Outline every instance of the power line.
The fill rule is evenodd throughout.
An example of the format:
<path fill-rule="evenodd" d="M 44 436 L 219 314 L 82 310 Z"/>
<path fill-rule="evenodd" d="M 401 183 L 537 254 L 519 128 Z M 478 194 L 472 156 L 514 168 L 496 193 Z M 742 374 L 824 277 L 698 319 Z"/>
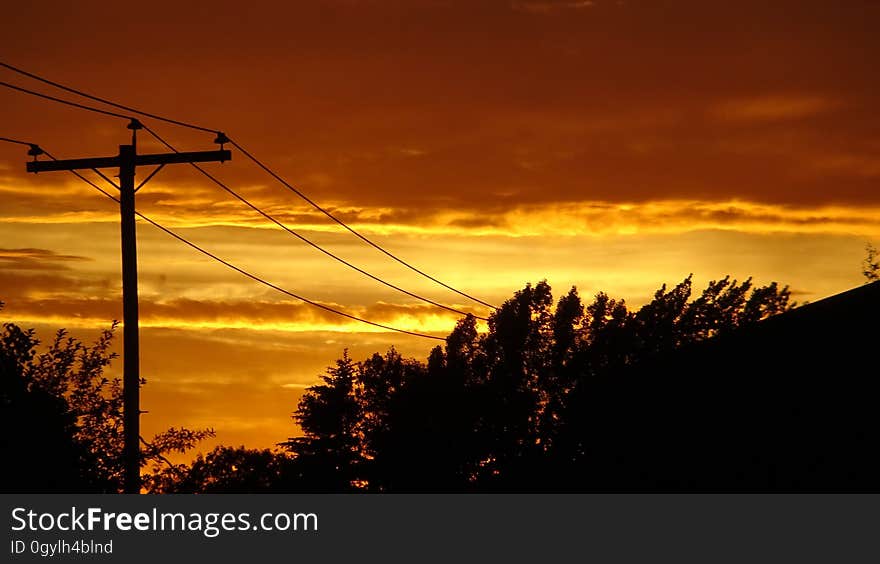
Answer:
<path fill-rule="evenodd" d="M 362 274 L 373 280 L 397 291 L 445 310 L 462 315 L 468 315 L 467 312 L 448 306 L 407 290 L 372 274 L 320 246 L 309 239 L 288 227 L 283 223 L 251 202 L 201 167 L 194 163 L 189 164 L 219 187 L 280 228 L 329 257 Z M 170 150 L 176 152 L 180 152 L 151 128 L 144 124 L 144 129 Z M 488 321 L 487 317 L 473 316 L 478 319 Z"/>
<path fill-rule="evenodd" d="M 78 90 L 50 80 L 0 61 L 0 66 L 30 78 L 83 97 L 125 110 L 131 112 L 169 123 L 205 132 L 212 133 L 219 132 L 215 129 L 211 129 L 145 112 Z"/>
<path fill-rule="evenodd" d="M 397 256 L 357 231 L 325 209 L 289 183 L 235 141 L 227 138 L 229 142 L 258 166 L 288 189 L 333 221 L 367 244 L 378 250 L 390 258 L 431 281 L 475 302 L 493 309 L 497 307 L 458 289 L 425 272 Z M 56 82 L 0 61 L 0 66 L 33 79 L 98 102 L 165 122 L 201 131 L 222 134 L 219 130 L 204 127 L 150 113 L 103 98 L 82 91 Z M 55 100 L 65 103 L 63 100 Z"/>
<path fill-rule="evenodd" d="M 36 146 L 36 144 L 28 142 L 13 139 L 2 137 L 0 137 L 0 141 L 29 146 L 32 147 Z"/>
<path fill-rule="evenodd" d="M 315 307 L 346 318 L 387 330 L 429 339 L 444 341 L 444 338 L 398 328 L 365 319 L 314 301 L 289 291 L 241 268 L 219 257 L 139 212 L 135 212 L 138 217 L 174 238 L 206 256 L 251 279 L 272 289 Z M 119 199 L 96 184 L 75 170 L 71 170 L 70 172 L 115 202 L 119 203 Z M 28 145 L 32 144 L 5 138 L 0 138 L 1 140 L 13 143 Z M 58 160 L 52 155 L 44 150 L 44 154 L 52 160 Z"/>
<path fill-rule="evenodd" d="M 325 249 L 291 229 L 244 198 L 195 163 L 189 163 L 196 169 L 220 187 L 266 218 L 294 236 L 335 260 L 384 285 L 407 295 L 443 309 L 462 315 L 468 315 L 467 312 L 445 305 L 405 289 L 382 279 L 366 271 Z M 133 119 L 128 116 L 112 112 L 107 112 L 90 106 L 86 106 L 50 96 L 0 81 L 1 85 L 26 93 L 79 108 L 125 119 Z M 180 152 L 168 143 L 150 128 L 144 126 L 154 137 L 174 152 Z M 95 171 L 110 183 L 114 184 L 98 171 Z M 476 318 L 484 321 L 488 318 L 475 315 Z M 165 120 L 176 124 L 173 120 Z M 7 66 L 3 62 L 0 65 Z"/>
<path fill-rule="evenodd" d="M 289 233 L 334 259 L 366 276 L 391 288 L 437 307 L 466 316 L 467 312 L 448 306 L 414 293 L 381 279 L 328 251 L 292 230 L 235 192 L 196 164 L 190 163 L 193 167 L 226 191 Z M 458 293 L 489 307 L 493 306 L 459 291 L 404 262 L 352 229 L 295 188 L 284 181 L 234 141 L 229 141 L 252 160 L 316 208 L 360 238 L 389 256 L 411 268 L 420 274 Z M 46 99 L 103 114 L 130 120 L 129 116 L 71 102 L 0 81 L 1 85 Z M 144 126 L 154 137 L 173 151 L 178 151 L 148 127 Z M 50 81 L 46 82 L 87 97 L 93 97 Z M 168 122 L 190 127 L 190 124 L 168 119 L 162 119 Z M 155 115 L 142 112 L 119 105 L 125 109 L 153 117 Z M 95 97 L 98 101 L 115 105 L 108 101 Z M 25 71 L 19 71 L 29 76 L 36 77 Z M 474 315 L 478 319 L 487 320 L 487 318 Z M 213 131 L 208 129 L 191 126 L 206 131 Z M 4 63 L 0 63 L 4 67 L 13 68 Z"/>
<path fill-rule="evenodd" d="M 253 162 L 291 191 L 307 202 L 313 207 L 363 241 L 404 266 L 426 278 L 460 295 L 487 307 L 497 309 L 497 307 L 458 289 L 430 275 L 392 253 L 363 235 L 312 200 L 299 190 L 290 184 L 240 145 L 233 138 L 228 141 L 238 149 Z"/>
<path fill-rule="evenodd" d="M 129 120 L 133 118 L 129 116 L 85 105 L 55 97 L 35 91 L 2 81 L 0 81 L 0 85 L 20 92 L 36 96 L 48 100 L 96 113 Z"/>
<path fill-rule="evenodd" d="M 413 336 L 435 340 L 445 341 L 445 338 L 402 329 L 372 321 L 353 315 L 309 299 L 289 291 L 230 263 L 154 221 L 140 213 L 136 212 L 139 217 L 174 238 L 210 258 L 239 273 L 257 282 L 288 296 L 299 300 L 312 306 L 346 318 L 380 328 Z"/>

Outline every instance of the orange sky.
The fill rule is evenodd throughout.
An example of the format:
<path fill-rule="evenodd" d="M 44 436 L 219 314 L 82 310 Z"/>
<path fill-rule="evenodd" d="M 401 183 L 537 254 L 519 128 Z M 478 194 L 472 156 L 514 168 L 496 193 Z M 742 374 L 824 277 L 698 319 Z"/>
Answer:
<path fill-rule="evenodd" d="M 880 240 L 880 119 L 876 111 L 879 5 L 875 2 L 682 2 L 589 1 L 405 2 L 341 1 L 192 3 L 20 2 L 4 6 L 0 29 L 3 61 L 111 99 L 227 132 L 312 197 L 376 241 L 452 285 L 497 304 L 526 283 L 546 278 L 559 294 L 576 284 L 585 298 L 601 290 L 640 304 L 663 282 L 674 283 L 693 271 L 698 284 L 728 274 L 790 284 L 798 301 L 812 300 L 858 285 L 865 242 Z M 268 446 L 297 432 L 288 417 L 301 391 L 348 346 L 356 359 L 394 344 L 406 354 L 424 356 L 434 342 L 381 332 L 324 314 L 240 277 L 142 222 L 139 227 L 143 371 L 149 382 L 143 393 L 147 433 L 168 425 L 215 426 L 220 443 Z M 61 173 L 25 175 L 23 148 L 0 143 L 0 298 L 8 304 L 1 317 L 40 328 L 42 336 L 63 325 L 86 339 L 121 315 L 117 209 L 92 189 Z M 306 247 L 182 165 L 165 170 L 138 194 L 138 209 L 220 255 L 290 290 L 383 323 L 444 335 L 456 317 L 378 285 Z M 485 314 L 479 307 L 414 275 L 346 234 L 234 152 L 233 162 L 205 167 L 291 227 L 370 272 L 435 300 Z M 55 105 L 0 89 L 0 136 L 37 141 L 60 158 L 114 154 L 129 134 L 120 120 Z M 212 150 L 212 136 L 145 120 L 182 150 Z M 49 91 L 6 70 L 0 80 Z M 141 151 L 163 150 L 142 136 Z"/>

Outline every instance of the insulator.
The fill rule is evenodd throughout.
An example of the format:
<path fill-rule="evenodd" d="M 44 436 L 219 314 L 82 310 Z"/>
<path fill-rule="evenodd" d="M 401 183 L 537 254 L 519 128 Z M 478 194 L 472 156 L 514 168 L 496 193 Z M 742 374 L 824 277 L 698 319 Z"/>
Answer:
<path fill-rule="evenodd" d="M 30 144 L 30 148 L 27 154 L 34 157 L 34 161 L 36 161 L 38 156 L 44 154 L 44 152 L 38 145 L 34 144 Z"/>
<path fill-rule="evenodd" d="M 214 141 L 214 143 L 219 144 L 222 151 L 224 147 L 224 144 L 230 142 L 230 139 L 226 136 L 224 132 L 217 132 L 217 136 Z"/>

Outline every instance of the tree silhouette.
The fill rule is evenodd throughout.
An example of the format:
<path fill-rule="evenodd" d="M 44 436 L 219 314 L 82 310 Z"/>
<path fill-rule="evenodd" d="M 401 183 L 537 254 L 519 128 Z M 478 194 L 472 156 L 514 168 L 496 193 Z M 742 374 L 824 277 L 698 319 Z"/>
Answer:
<path fill-rule="evenodd" d="M 863 267 L 862 272 L 867 282 L 871 282 L 880 280 L 880 259 L 878 259 L 878 250 L 870 243 L 866 245 L 866 257 L 863 261 Z"/>
<path fill-rule="evenodd" d="M 343 491 L 356 487 L 377 491 L 522 491 L 570 487 L 579 478 L 569 474 L 590 458 L 591 446 L 602 432 L 588 415 L 602 385 L 635 365 L 709 339 L 731 333 L 792 308 L 789 291 L 774 284 L 755 288 L 750 279 L 740 283 L 727 277 L 713 282 L 693 301 L 690 276 L 672 288 L 661 287 L 650 302 L 632 313 L 624 302 L 600 293 L 585 307 L 574 287 L 553 307 L 551 288 L 546 282 L 525 286 L 489 317 L 487 334 L 479 335 L 474 317 L 463 318 L 446 340 L 446 347 L 433 349 L 425 363 L 404 359 L 394 350 L 354 363 L 346 352 L 320 385 L 312 387 L 300 402 L 296 417 L 306 435 L 286 443 L 298 464 L 314 466 L 332 474 L 335 485 L 326 476 L 320 484 L 324 490 Z"/>
<path fill-rule="evenodd" d="M 43 352 L 38 352 L 40 343 L 32 329 L 24 330 L 12 323 L 4 323 L 0 344 L 0 406 L 3 424 L 2 448 L 5 460 L 16 460 L 15 464 L 3 464 L 3 487 L 13 491 L 85 491 L 122 492 L 123 470 L 123 446 L 122 387 L 119 378 L 105 378 L 104 371 L 116 356 L 110 351 L 116 323 L 102 333 L 91 347 L 59 330 Z M 183 452 L 193 447 L 199 440 L 214 435 L 210 429 L 196 431 L 172 428 L 145 442 L 141 464 L 156 471 L 167 462 L 166 453 Z"/>
<path fill-rule="evenodd" d="M 355 487 L 362 458 L 363 447 L 359 431 L 363 412 L 355 394 L 355 364 L 345 350 L 342 358 L 336 361 L 336 366 L 328 369 L 322 378 L 323 384 L 312 386 L 302 398 L 294 417 L 306 436 L 289 439 L 285 445 L 301 459 L 301 478 L 318 491 L 346 491 Z"/>
<path fill-rule="evenodd" d="M 284 484 L 292 471 L 290 459 L 285 455 L 266 449 L 248 449 L 242 446 L 237 448 L 218 446 L 205 455 L 199 454 L 192 463 L 170 466 L 160 469 L 146 478 L 151 491 L 166 493 L 266 493 L 284 491 Z"/>
<path fill-rule="evenodd" d="M 25 331 L 12 324 L 4 324 L 0 345 L 0 440 L 4 462 L 0 467 L 0 481 L 3 491 L 45 492 L 105 490 L 111 486 L 91 469 L 93 461 L 87 446 L 75 439 L 78 432 L 75 415 L 69 411 L 66 401 L 45 387 L 33 372 L 36 341 L 33 330 Z"/>
<path fill-rule="evenodd" d="M 283 451 L 219 447 L 187 464 L 170 462 L 166 453 L 187 451 L 213 432 L 172 428 L 143 443 L 144 463 L 153 467 L 143 483 L 152 492 L 542 491 L 590 489 L 599 484 L 619 484 L 625 489 L 654 483 L 627 461 L 633 456 L 668 477 L 676 466 L 663 461 L 665 436 L 655 436 L 654 426 L 688 434 L 698 424 L 656 402 L 672 393 L 671 371 L 682 359 L 706 357 L 696 346 L 729 338 L 792 307 L 789 290 L 773 284 L 759 287 L 727 277 L 712 282 L 695 298 L 691 276 L 672 287 L 662 286 L 643 307 L 631 311 L 625 302 L 600 293 L 586 305 L 573 287 L 555 304 L 547 281 L 526 285 L 489 316 L 487 332 L 480 334 L 475 316 L 461 318 L 443 346 L 434 348 L 424 362 L 402 357 L 394 348 L 356 363 L 347 352 L 302 396 L 293 417 L 304 434 L 282 443 Z M 4 468 L 7 485 L 42 491 L 119 491 L 121 482 L 121 385 L 102 374 L 114 356 L 109 350 L 115 324 L 89 347 L 60 331 L 44 353 L 37 354 L 34 333 L 6 323 L 0 344 L 5 452 L 29 464 Z M 721 466 L 717 453 L 702 462 L 691 453 L 678 454 L 694 464 Z M 606 405 L 628 405 L 636 419 L 622 419 Z M 25 421 L 29 435 L 8 432 Z"/>

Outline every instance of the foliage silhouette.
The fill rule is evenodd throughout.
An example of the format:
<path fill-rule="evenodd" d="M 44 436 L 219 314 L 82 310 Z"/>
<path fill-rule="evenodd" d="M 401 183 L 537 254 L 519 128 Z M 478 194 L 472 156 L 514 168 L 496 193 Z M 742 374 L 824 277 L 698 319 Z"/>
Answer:
<path fill-rule="evenodd" d="M 2 465 L 2 487 L 4 491 L 29 492 L 57 491 L 74 492 L 121 492 L 123 479 L 122 388 L 120 379 L 104 377 L 104 371 L 117 355 L 110 351 L 116 323 L 102 332 L 94 344 L 89 346 L 72 337 L 64 330 L 58 330 L 45 351 L 38 353 L 39 342 L 33 329 L 24 330 L 12 323 L 4 323 L 0 341 L 0 409 L 2 425 L 1 446 L 4 460 L 15 462 Z M 171 428 L 145 443 L 141 464 L 157 472 L 168 462 L 165 453 L 185 452 L 202 439 L 215 434 L 209 429 L 196 431 Z"/>
<path fill-rule="evenodd" d="M 159 469 L 147 477 L 151 491 L 165 493 L 270 493 L 278 490 L 290 471 L 291 461 L 287 456 L 264 449 L 263 450 L 218 446 L 205 455 L 199 454 L 191 464 L 180 464 Z"/>
<path fill-rule="evenodd" d="M 487 332 L 481 333 L 473 315 L 460 319 L 442 347 L 435 347 L 424 362 L 402 357 L 394 348 L 356 363 L 346 351 L 302 397 L 293 416 L 303 433 L 271 450 L 219 447 L 188 464 L 171 464 L 164 453 L 187 450 L 211 432 L 171 429 L 145 444 L 144 455 L 154 468 L 144 481 L 149 491 L 175 493 L 244 492 L 709 491 L 860 491 L 873 487 L 880 463 L 872 445 L 880 438 L 872 421 L 876 369 L 863 351 L 870 350 L 880 302 L 880 282 L 794 310 L 789 288 L 721 278 L 694 295 L 691 276 L 672 287 L 662 286 L 642 308 L 630 310 L 625 302 L 601 293 L 585 304 L 573 287 L 555 304 L 549 284 L 526 285 L 489 317 Z M 111 329 L 89 348 L 60 332 L 45 354 L 36 355 L 34 333 L 6 323 L 0 344 L 5 449 L 29 461 L 26 472 L 6 464 L 4 482 L 8 487 L 47 491 L 119 491 L 121 446 L 119 384 L 101 376 L 110 359 Z M 28 431 L 24 439 L 7 431 L 23 424 Z"/>
<path fill-rule="evenodd" d="M 592 383 L 617 375 L 634 366 L 703 341 L 733 333 L 791 308 L 789 289 L 772 284 L 763 287 L 726 278 L 712 282 L 692 301 L 692 280 L 690 276 L 671 289 L 661 287 L 647 305 L 630 312 L 624 302 L 600 293 L 585 307 L 574 287 L 553 307 L 551 287 L 544 281 L 524 287 L 489 317 L 487 334 L 479 335 L 474 317 L 463 318 L 446 340 L 446 347 L 432 350 L 426 362 L 403 359 L 393 348 L 384 356 L 376 354 L 362 362 L 353 362 L 346 352 L 319 386 L 312 386 L 302 398 L 295 416 L 305 435 L 285 443 L 297 462 L 319 468 L 324 475 L 321 491 L 469 491 L 579 489 L 577 473 L 590 455 L 590 443 L 598 432 L 587 412 L 595 390 Z"/>
<path fill-rule="evenodd" d="M 878 250 L 870 243 L 866 245 L 866 257 L 863 261 L 863 266 L 862 273 L 867 282 L 871 282 L 880 280 L 880 258 L 878 258 Z"/>

